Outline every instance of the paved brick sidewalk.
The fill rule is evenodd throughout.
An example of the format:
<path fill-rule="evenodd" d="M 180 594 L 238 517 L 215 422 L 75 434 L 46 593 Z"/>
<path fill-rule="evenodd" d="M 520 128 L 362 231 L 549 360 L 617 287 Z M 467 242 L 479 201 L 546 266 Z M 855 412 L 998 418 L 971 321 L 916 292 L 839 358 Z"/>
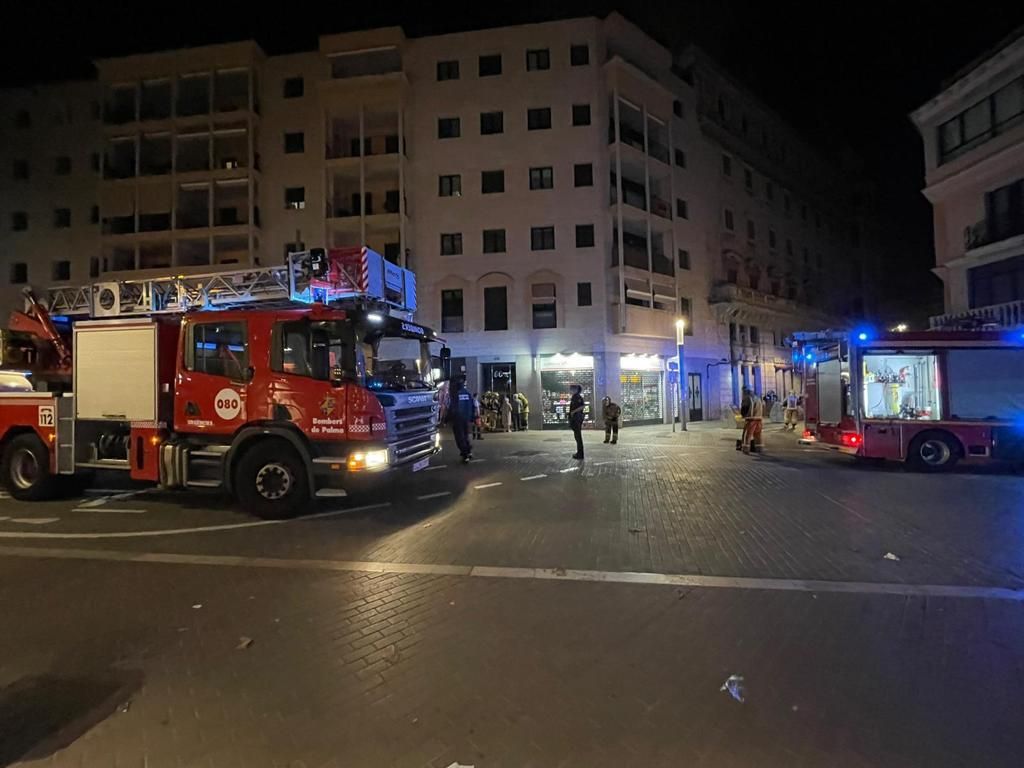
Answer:
<path fill-rule="evenodd" d="M 122 766 L 443 768 L 455 760 L 478 768 L 672 766 L 1017 766 L 1024 751 L 1022 684 L 1024 680 L 1024 607 L 1015 602 L 767 592 L 430 576 L 303 573 L 254 569 L 0 558 L 0 615 L 7 617 L 0 640 L 0 766 L 31 756 L 30 765 L 118 768 Z M 739 704 L 717 689 L 731 672 L 746 676 L 748 702 Z M 243 635 L 254 643 L 238 650 Z"/>

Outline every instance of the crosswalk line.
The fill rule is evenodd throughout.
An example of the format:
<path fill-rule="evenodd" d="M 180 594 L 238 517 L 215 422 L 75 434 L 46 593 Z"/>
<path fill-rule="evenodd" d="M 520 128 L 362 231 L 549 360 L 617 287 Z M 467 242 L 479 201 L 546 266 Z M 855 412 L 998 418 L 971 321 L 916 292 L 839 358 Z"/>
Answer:
<path fill-rule="evenodd" d="M 561 468 L 560 473 L 567 473 L 577 471 L 581 468 L 579 467 L 570 467 L 568 468 L 562 469 Z"/>
<path fill-rule="evenodd" d="M 493 482 L 495 483 L 490 483 L 478 485 L 474 486 L 474 489 L 478 490 L 485 489 L 502 485 L 502 482 Z"/>
<path fill-rule="evenodd" d="M 10 522 L 33 525 L 44 525 L 59 521 L 60 518 L 56 517 L 42 517 L 38 518 L 10 518 Z"/>
<path fill-rule="evenodd" d="M 451 495 L 451 491 L 444 491 L 440 492 L 417 496 L 417 500 L 426 500 L 444 497 L 450 495 Z"/>
<path fill-rule="evenodd" d="M 546 474 L 538 474 L 536 475 L 527 476 L 521 478 L 521 481 L 529 481 L 548 477 Z"/>

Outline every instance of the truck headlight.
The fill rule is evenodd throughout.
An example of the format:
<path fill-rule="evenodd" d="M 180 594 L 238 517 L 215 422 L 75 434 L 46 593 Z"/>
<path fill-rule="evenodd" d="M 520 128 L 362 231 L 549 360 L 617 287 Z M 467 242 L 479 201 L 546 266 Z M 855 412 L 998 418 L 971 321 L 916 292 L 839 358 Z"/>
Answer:
<path fill-rule="evenodd" d="M 347 461 L 347 466 L 349 470 L 353 471 L 377 469 L 388 465 L 388 449 L 378 449 L 380 450 L 362 451 L 356 451 L 350 454 Z"/>
<path fill-rule="evenodd" d="M 433 440 L 435 448 L 440 448 L 441 444 L 441 437 L 440 432 L 435 432 L 434 436 L 434 440 Z"/>

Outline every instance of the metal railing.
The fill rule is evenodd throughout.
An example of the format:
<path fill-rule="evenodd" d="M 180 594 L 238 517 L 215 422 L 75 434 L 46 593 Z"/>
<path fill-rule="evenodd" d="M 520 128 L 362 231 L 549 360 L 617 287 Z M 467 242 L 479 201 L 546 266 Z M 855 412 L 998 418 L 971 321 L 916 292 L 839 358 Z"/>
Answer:
<path fill-rule="evenodd" d="M 977 329 L 986 327 L 1007 328 L 1015 328 L 1024 327 L 1024 299 L 1016 301 L 976 308 L 965 311 L 934 316 L 929 319 L 929 325 L 931 329 Z"/>

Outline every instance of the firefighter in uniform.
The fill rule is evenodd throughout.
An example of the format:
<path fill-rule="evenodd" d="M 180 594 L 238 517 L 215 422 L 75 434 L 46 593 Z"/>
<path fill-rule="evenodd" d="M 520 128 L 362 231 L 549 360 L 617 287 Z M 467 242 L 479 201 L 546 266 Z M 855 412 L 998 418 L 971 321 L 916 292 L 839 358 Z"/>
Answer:
<path fill-rule="evenodd" d="M 602 404 L 602 412 L 605 428 L 605 436 L 604 443 L 616 444 L 618 439 L 619 421 L 621 410 L 620 406 L 612 401 L 610 397 L 604 397 Z"/>
<path fill-rule="evenodd" d="M 463 463 L 468 463 L 472 458 L 472 448 L 470 440 L 470 430 L 474 417 L 475 410 L 474 399 L 471 393 L 466 389 L 464 380 L 460 379 L 455 383 L 455 390 L 451 398 L 449 414 L 455 440 L 460 452 Z"/>

